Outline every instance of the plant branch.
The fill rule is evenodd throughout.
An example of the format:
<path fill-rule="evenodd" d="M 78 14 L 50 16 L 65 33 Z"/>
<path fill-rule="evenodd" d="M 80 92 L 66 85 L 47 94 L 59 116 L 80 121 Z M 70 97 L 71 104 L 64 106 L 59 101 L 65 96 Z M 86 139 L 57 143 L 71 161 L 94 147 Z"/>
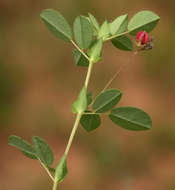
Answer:
<path fill-rule="evenodd" d="M 76 117 L 71 133 L 69 138 L 68 143 L 65 150 L 64 155 L 67 157 L 68 154 L 74 138 L 76 132 L 81 118 L 82 114 L 83 116 L 83 111 L 82 113 L 78 113 L 76 116 Z M 85 81 L 84 86 L 85 84 L 86 89 L 87 89 L 89 82 L 91 74 L 91 73 L 93 66 L 93 62 L 89 60 L 89 59 L 88 57 L 89 63 L 89 65 Z M 55 180 L 54 179 L 53 190 L 56 190 L 57 188 L 58 182 Z M 84 51 L 83 53 L 82 51 L 72 40 L 72 42 L 79 51 L 84 55 Z"/>
<path fill-rule="evenodd" d="M 84 113 L 78 113 L 76 117 L 74 125 L 70 136 L 69 139 L 67 146 L 65 150 L 65 153 L 63 153 L 67 156 L 72 143 L 74 137 L 80 121 L 81 117 L 83 114 Z M 93 62 L 90 62 L 89 65 L 88 70 L 85 81 L 85 84 L 84 84 L 86 88 L 87 89 L 89 82 L 90 78 L 93 65 Z"/>
<path fill-rule="evenodd" d="M 53 182 L 54 180 L 54 179 L 48 168 L 40 161 L 42 160 L 39 160 L 42 166 L 46 171 L 48 175 L 52 180 Z"/>
<path fill-rule="evenodd" d="M 89 58 L 82 49 L 72 40 L 71 41 L 71 42 L 74 46 L 77 50 L 78 48 L 79 53 L 80 51 L 82 55 L 89 61 L 91 60 Z"/>
<path fill-rule="evenodd" d="M 74 137 L 79 124 L 80 118 L 81 120 L 82 113 L 78 113 L 76 117 L 74 125 L 70 136 L 69 139 L 67 146 L 65 150 L 64 154 L 67 156 L 72 143 Z"/>
<path fill-rule="evenodd" d="M 101 113 L 89 112 L 90 113 L 86 112 L 81 115 L 109 115 L 109 113 Z"/>
<path fill-rule="evenodd" d="M 89 64 L 88 70 L 85 81 L 85 86 L 87 90 L 88 86 L 91 74 L 93 66 L 93 62 L 90 61 Z"/>
<path fill-rule="evenodd" d="M 117 34 L 113 35 L 105 39 L 104 41 L 108 41 L 113 39 L 117 37 L 119 37 L 123 35 L 127 34 L 132 31 L 127 31 L 119 34 Z"/>
<path fill-rule="evenodd" d="M 53 185 L 53 190 L 56 190 L 58 185 L 57 181 L 56 183 L 55 181 Z"/>

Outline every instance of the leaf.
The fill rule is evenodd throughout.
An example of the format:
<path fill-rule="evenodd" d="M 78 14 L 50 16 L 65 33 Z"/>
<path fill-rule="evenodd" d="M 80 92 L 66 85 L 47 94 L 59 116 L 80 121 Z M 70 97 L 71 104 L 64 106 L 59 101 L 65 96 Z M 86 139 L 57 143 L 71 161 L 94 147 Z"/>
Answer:
<path fill-rule="evenodd" d="M 122 33 L 126 31 L 127 30 L 128 22 L 128 15 L 126 14 L 121 16 L 120 16 L 117 18 L 111 23 L 110 23 L 109 27 L 110 25 L 110 33 L 113 35 Z"/>
<path fill-rule="evenodd" d="M 61 182 L 63 181 L 67 174 L 67 167 L 66 160 L 66 156 L 64 155 L 60 160 L 57 166 L 56 165 L 55 177 L 55 181 L 60 183 Z"/>
<path fill-rule="evenodd" d="M 111 40 L 113 45 L 117 48 L 123 50 L 128 51 L 132 51 L 133 49 L 132 41 L 126 36 L 122 35 L 124 36 L 120 36 L 115 38 Z"/>
<path fill-rule="evenodd" d="M 13 146 L 17 148 L 26 156 L 32 159 L 37 159 L 35 150 L 33 148 L 30 144 L 21 138 L 17 136 L 13 135 L 11 136 L 9 136 L 8 139 L 8 144 Z"/>
<path fill-rule="evenodd" d="M 89 62 L 87 58 L 86 60 L 86 57 L 83 55 L 82 54 L 79 50 L 75 49 L 73 52 L 74 60 L 76 65 L 79 66 L 83 66 L 88 67 L 89 66 Z"/>
<path fill-rule="evenodd" d="M 137 131 L 142 130 L 147 130 L 152 128 L 152 121 L 149 115 L 143 111 L 137 108 L 131 107 L 120 107 L 112 110 L 111 114 L 109 116 L 110 119 L 116 124 L 121 127 L 129 130 L 133 130 Z"/>
<path fill-rule="evenodd" d="M 21 153 L 25 156 L 31 159 L 38 159 L 36 155 L 35 154 L 31 154 L 27 152 L 21 150 Z"/>
<path fill-rule="evenodd" d="M 133 16 L 128 25 L 128 29 L 130 32 L 130 34 L 134 35 L 138 34 L 136 33 L 143 30 L 147 32 L 148 32 L 152 31 L 154 27 L 155 27 L 158 22 L 160 18 L 159 16 L 154 13 L 150 11 L 145 10 L 140 12 L 139 12 L 135 15 Z"/>
<path fill-rule="evenodd" d="M 102 49 L 103 41 L 104 40 L 100 39 L 95 41 L 94 42 L 90 48 L 89 49 L 88 54 L 90 58 L 90 60 L 94 63 L 99 62 L 97 61 L 101 60 Z"/>
<path fill-rule="evenodd" d="M 72 39 L 72 34 L 71 29 L 68 23 L 62 15 L 57 11 L 51 9 L 47 9 L 43 11 L 42 11 L 40 15 L 42 19 L 47 27 L 55 36 L 64 40 L 65 41 L 71 41 Z"/>
<path fill-rule="evenodd" d="M 92 94 L 93 93 L 89 92 L 87 94 L 87 105 L 89 106 L 92 102 Z"/>
<path fill-rule="evenodd" d="M 96 19 L 92 14 L 88 13 L 90 21 L 91 25 L 92 24 L 94 31 L 95 29 L 95 34 L 97 34 L 99 30 L 100 29 L 99 24 Z"/>
<path fill-rule="evenodd" d="M 84 114 L 81 118 L 80 122 L 83 128 L 88 132 L 92 131 L 93 130 L 94 130 L 100 126 L 101 122 L 100 116 L 97 114 Z"/>
<path fill-rule="evenodd" d="M 105 21 L 100 28 L 98 34 L 98 39 L 101 38 L 104 40 L 108 37 L 109 37 L 110 31 L 109 25 L 107 21 Z"/>
<path fill-rule="evenodd" d="M 48 167 L 49 166 L 53 163 L 54 158 L 53 157 L 53 153 L 51 149 L 47 143 L 42 139 L 40 137 L 34 136 L 32 139 L 34 146 L 34 148 L 36 152 L 38 158 L 44 165 Z"/>
<path fill-rule="evenodd" d="M 87 98 L 86 91 L 86 87 L 84 86 L 80 92 L 78 97 L 76 101 L 72 104 L 72 112 L 75 113 L 80 113 L 84 112 L 87 108 Z"/>
<path fill-rule="evenodd" d="M 109 89 L 103 92 L 99 95 L 96 98 L 93 105 L 93 109 L 94 109 L 96 113 L 103 113 L 110 110 L 120 101 L 122 94 L 119 90 L 113 89 Z"/>
<path fill-rule="evenodd" d="M 89 47 L 92 41 L 93 35 L 93 30 L 91 25 L 89 21 L 86 17 L 82 16 L 79 16 L 75 19 L 73 27 L 74 29 L 74 34 L 75 40 L 80 48 L 83 49 L 85 49 Z"/>
<path fill-rule="evenodd" d="M 48 167 L 49 171 L 55 174 L 55 169 L 51 167 Z"/>

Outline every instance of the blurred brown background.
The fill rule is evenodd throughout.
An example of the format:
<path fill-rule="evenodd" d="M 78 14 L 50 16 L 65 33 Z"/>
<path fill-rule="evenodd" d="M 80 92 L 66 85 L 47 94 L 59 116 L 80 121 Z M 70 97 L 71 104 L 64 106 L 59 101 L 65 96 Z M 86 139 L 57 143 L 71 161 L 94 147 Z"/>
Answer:
<path fill-rule="evenodd" d="M 89 88 L 96 96 L 110 78 L 123 64 L 129 63 L 113 83 L 112 87 L 120 89 L 124 94 L 120 105 L 133 106 L 139 107 L 151 115 L 153 122 L 153 129 L 145 132 L 131 132 L 116 126 L 105 117 L 103 117 L 103 123 L 100 128 L 89 134 L 80 127 L 72 146 L 68 160 L 69 174 L 64 182 L 60 185 L 60 189 L 93 190 L 99 189 L 104 190 L 175 190 L 175 66 L 174 39 L 175 27 L 175 1 L 167 0 L 148 1 L 140 0 L 123 0 L 119 1 L 113 0 L 102 1 L 98 0 L 59 0 L 0 0 L 0 148 L 1 152 L 0 161 L 0 189 L 7 190 L 51 190 L 51 182 L 38 162 L 26 158 L 16 149 L 7 145 L 7 138 L 11 133 L 31 141 L 32 136 L 37 135 L 45 139 L 52 148 L 55 154 L 55 159 L 58 160 L 62 154 L 66 145 L 71 130 L 74 117 L 70 110 L 71 105 L 81 87 L 85 77 L 86 68 L 75 67 L 72 56 L 72 46 L 54 37 L 46 28 L 40 19 L 39 13 L 46 8 L 54 8 L 60 11 L 72 25 L 74 18 L 81 14 L 93 13 L 101 23 L 105 19 L 111 20 L 127 12 L 130 17 L 140 10 L 146 9 L 154 11 L 161 17 L 161 21 L 151 34 L 154 38 L 155 47 L 152 51 L 144 52 L 136 56 L 129 52 L 123 52 L 114 48 L 110 43 L 105 44 L 102 62 L 95 65 Z"/>

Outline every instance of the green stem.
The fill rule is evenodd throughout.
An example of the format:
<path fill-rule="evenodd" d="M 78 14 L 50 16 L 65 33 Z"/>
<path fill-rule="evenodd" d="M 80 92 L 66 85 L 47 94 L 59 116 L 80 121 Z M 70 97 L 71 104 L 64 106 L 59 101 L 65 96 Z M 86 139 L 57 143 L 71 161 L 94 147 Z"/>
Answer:
<path fill-rule="evenodd" d="M 56 183 L 55 181 L 53 185 L 53 190 L 56 190 L 58 185 L 57 181 Z"/>
<path fill-rule="evenodd" d="M 65 150 L 65 153 L 63 153 L 67 156 L 72 143 L 74 137 L 80 121 L 81 117 L 83 113 L 78 113 L 76 117 L 74 125 L 70 136 L 69 139 L 67 146 Z M 86 88 L 87 89 L 89 82 L 90 78 L 93 65 L 93 62 L 90 62 L 89 65 L 88 70 L 85 81 L 85 84 L 84 84 Z"/>
<path fill-rule="evenodd" d="M 111 36 L 105 39 L 104 41 L 112 40 L 114 38 L 127 34 L 132 31 L 127 31 L 125 32 Z"/>
<path fill-rule="evenodd" d="M 89 82 L 91 74 L 91 73 L 93 66 L 93 62 L 90 61 L 89 64 L 88 70 L 85 82 L 85 84 L 86 90 L 88 87 Z"/>
<path fill-rule="evenodd" d="M 67 157 L 68 154 L 74 138 L 76 132 L 81 118 L 82 114 L 83 116 L 83 111 L 82 113 L 78 113 L 76 116 L 76 117 L 71 133 L 69 138 L 68 143 L 65 150 L 64 155 Z M 89 64 L 88 70 L 85 81 L 84 86 L 85 84 L 86 89 L 87 89 L 89 82 L 90 78 L 93 65 L 93 62 L 89 61 Z M 53 190 L 56 190 L 58 185 L 58 183 L 55 179 L 53 185 Z M 89 60 L 89 58 L 87 59 Z"/>
<path fill-rule="evenodd" d="M 80 118 L 81 120 L 82 113 L 78 113 L 76 117 L 74 125 L 70 136 L 69 139 L 67 146 L 65 150 L 64 154 L 67 156 L 72 143 L 74 137 L 79 124 Z"/>
<path fill-rule="evenodd" d="M 80 51 L 82 55 L 89 61 L 90 61 L 89 57 L 85 54 L 83 50 L 72 40 L 71 39 L 71 43 L 75 46 L 75 48 L 79 50 L 79 53 Z"/>
<path fill-rule="evenodd" d="M 54 179 L 48 168 L 40 161 L 42 160 L 39 160 L 41 164 L 46 171 L 49 176 L 52 180 L 53 182 L 54 180 Z"/>
<path fill-rule="evenodd" d="M 99 113 L 91 112 L 87 113 L 89 112 L 84 112 L 83 115 L 107 115 L 111 114 L 107 112 L 108 113 Z"/>
<path fill-rule="evenodd" d="M 78 113 L 76 117 L 76 118 L 72 131 L 70 136 L 69 139 L 68 143 L 65 150 L 64 155 L 66 155 L 67 158 L 68 153 L 70 148 L 75 135 L 77 129 L 79 124 L 80 118 L 81 120 L 82 113 Z M 58 185 L 58 181 L 56 180 L 54 180 L 53 189 L 54 190 L 56 190 Z"/>

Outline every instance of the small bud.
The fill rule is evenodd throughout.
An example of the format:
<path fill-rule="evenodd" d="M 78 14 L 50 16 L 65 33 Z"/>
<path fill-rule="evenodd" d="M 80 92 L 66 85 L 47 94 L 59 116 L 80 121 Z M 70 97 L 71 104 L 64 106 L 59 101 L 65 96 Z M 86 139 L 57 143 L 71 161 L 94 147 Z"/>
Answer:
<path fill-rule="evenodd" d="M 137 33 L 136 37 L 136 41 L 138 45 L 138 46 L 147 44 L 148 41 L 151 40 L 148 36 L 148 33 L 144 31 L 141 31 Z"/>
<path fill-rule="evenodd" d="M 138 50 L 149 50 L 153 48 L 153 38 L 148 36 L 148 33 L 144 31 L 141 31 L 137 33 L 136 38 L 136 44 L 138 48 Z"/>

